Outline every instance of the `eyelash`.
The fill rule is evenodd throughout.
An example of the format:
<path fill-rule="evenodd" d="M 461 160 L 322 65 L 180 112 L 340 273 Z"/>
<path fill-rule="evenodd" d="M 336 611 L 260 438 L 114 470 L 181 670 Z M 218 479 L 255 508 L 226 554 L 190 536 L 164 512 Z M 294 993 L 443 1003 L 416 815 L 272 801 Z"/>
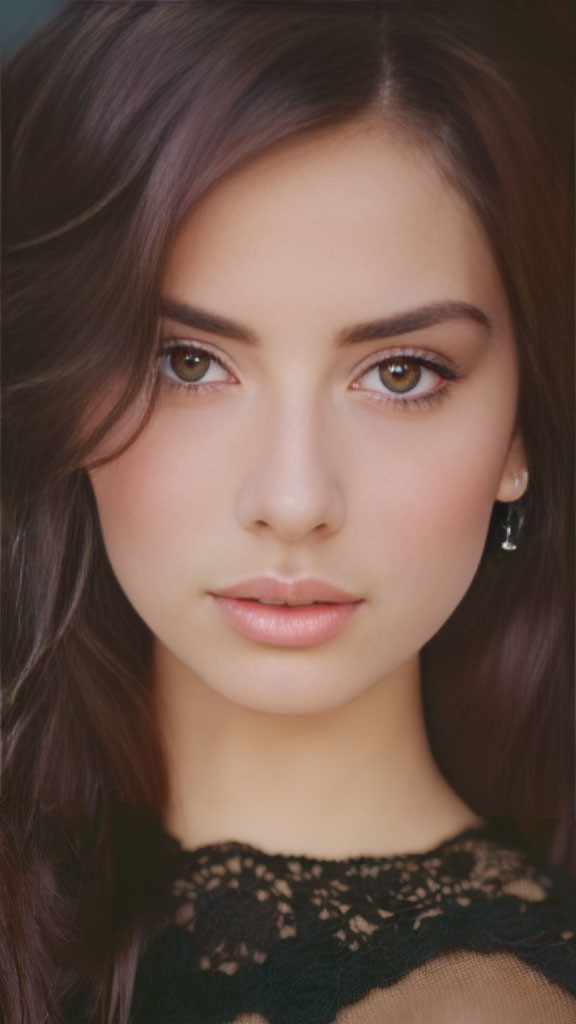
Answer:
<path fill-rule="evenodd" d="M 375 369 L 396 359 L 405 358 L 436 374 L 445 381 L 443 386 L 423 395 L 405 398 L 399 396 L 393 397 L 393 391 L 387 394 L 375 392 L 367 394 L 369 399 L 381 403 L 391 404 L 403 410 L 408 411 L 442 400 L 447 394 L 452 384 L 460 382 L 466 376 L 454 366 L 449 366 L 442 362 L 430 359 L 427 354 L 414 349 L 404 349 L 391 353 L 387 356 L 368 365 L 360 374 L 360 378 Z M 227 372 L 230 372 L 223 361 L 206 346 L 174 340 L 162 343 L 157 352 L 159 368 L 162 360 L 172 352 L 182 349 L 207 355 L 214 362 Z M 180 382 L 164 376 L 163 381 L 167 386 L 194 394 L 218 391 L 224 382 Z M 364 391 L 363 387 L 354 389 Z"/>

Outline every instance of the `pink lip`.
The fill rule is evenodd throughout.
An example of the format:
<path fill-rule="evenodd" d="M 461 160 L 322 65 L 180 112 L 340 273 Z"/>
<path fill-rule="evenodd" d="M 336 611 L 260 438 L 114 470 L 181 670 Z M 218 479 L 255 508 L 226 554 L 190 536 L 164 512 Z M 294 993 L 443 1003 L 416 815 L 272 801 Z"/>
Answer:
<path fill-rule="evenodd" d="M 309 577 L 298 579 L 286 579 L 270 574 L 246 579 L 229 587 L 220 589 L 215 592 L 218 596 L 241 598 L 258 599 L 265 601 L 281 601 L 293 605 L 304 602 L 316 601 L 331 603 L 347 603 L 361 600 L 359 595 L 345 591 L 332 584 L 317 578 Z"/>
<path fill-rule="evenodd" d="M 225 620 L 244 636 L 259 642 L 287 647 L 304 647 L 323 642 L 337 635 L 343 628 L 363 601 L 318 604 L 311 606 L 294 606 L 264 605 L 255 600 L 210 594 Z"/>

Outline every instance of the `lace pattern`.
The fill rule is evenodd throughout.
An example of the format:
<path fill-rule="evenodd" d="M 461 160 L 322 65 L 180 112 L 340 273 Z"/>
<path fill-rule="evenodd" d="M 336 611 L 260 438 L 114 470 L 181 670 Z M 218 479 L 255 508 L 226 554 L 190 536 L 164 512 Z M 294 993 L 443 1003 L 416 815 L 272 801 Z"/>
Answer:
<path fill-rule="evenodd" d="M 496 838 L 488 825 L 466 830 L 427 852 L 387 857 L 360 856 L 338 861 L 265 853 L 248 844 L 233 841 L 201 847 L 193 852 L 180 849 L 176 841 L 178 870 L 173 890 L 173 904 L 166 922 L 192 934 L 198 954 L 197 969 L 232 974 L 248 966 L 263 963 L 280 941 L 330 935 L 338 950 L 356 954 L 366 950 L 385 934 L 410 931 L 416 935 L 433 918 L 467 920 L 472 910 L 508 907 L 521 920 L 534 915 L 534 906 L 548 907 L 556 881 L 550 872 L 538 867 L 525 851 Z M 559 925 L 558 939 L 575 942 L 576 923 Z"/>
<path fill-rule="evenodd" d="M 567 1024 L 576 1018 L 576 885 L 552 868 L 536 864 L 527 853 L 490 822 L 478 828 L 469 828 L 427 852 L 387 857 L 361 856 L 338 861 L 268 853 L 236 840 L 185 851 L 173 837 L 165 836 L 172 868 L 169 874 L 171 894 L 161 922 L 140 955 L 129 1024 L 376 1024 L 447 1024 Z"/>

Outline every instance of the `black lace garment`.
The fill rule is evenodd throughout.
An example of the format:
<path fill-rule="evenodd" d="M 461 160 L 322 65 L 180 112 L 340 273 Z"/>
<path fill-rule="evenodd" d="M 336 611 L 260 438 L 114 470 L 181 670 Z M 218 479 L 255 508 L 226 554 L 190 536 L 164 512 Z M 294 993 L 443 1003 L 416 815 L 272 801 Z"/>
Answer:
<path fill-rule="evenodd" d="M 386 857 L 361 856 L 338 861 L 268 853 L 236 840 L 185 851 L 173 837 L 166 837 L 174 858 L 173 901 L 160 928 L 140 958 L 131 1015 L 132 1024 L 363 1024 L 565 1024 L 576 1022 L 576 886 L 553 867 L 538 863 L 525 847 L 503 836 L 494 818 L 460 832 L 427 852 Z"/>

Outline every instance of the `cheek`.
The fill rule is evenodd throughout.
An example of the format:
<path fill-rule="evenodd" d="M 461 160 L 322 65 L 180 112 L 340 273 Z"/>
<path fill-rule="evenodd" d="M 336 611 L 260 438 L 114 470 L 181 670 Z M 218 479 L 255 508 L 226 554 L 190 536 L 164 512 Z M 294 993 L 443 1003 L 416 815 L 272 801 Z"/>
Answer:
<path fill-rule="evenodd" d="M 475 473 L 444 473 L 435 475 L 431 482 L 423 480 L 423 490 L 417 494 L 411 508 L 406 510 L 403 520 L 403 528 L 408 554 L 415 571 L 424 580 L 431 580 L 438 590 L 453 583 L 458 591 L 471 580 L 482 555 L 493 505 L 493 479 L 491 473 L 483 476 L 475 466 Z"/>
<path fill-rule="evenodd" d="M 462 446 L 452 452 L 452 458 L 446 458 L 415 466 L 412 477 L 405 489 L 402 512 L 398 511 L 397 520 L 404 533 L 412 536 L 414 545 L 424 549 L 434 544 L 443 546 L 451 544 L 457 547 L 470 543 L 482 546 L 484 532 L 487 528 L 501 471 L 501 459 L 488 460 L 485 452 L 479 457 L 473 449 Z"/>
<path fill-rule="evenodd" d="M 195 537 L 209 520 L 210 513 L 206 482 L 201 486 L 195 469 L 179 457 L 174 445 L 166 444 L 158 437 L 154 439 L 139 439 L 129 450 L 114 461 L 92 472 L 90 477 L 95 496 L 105 546 L 114 571 L 130 597 L 154 581 L 154 586 L 162 588 L 168 580 L 172 580 L 182 565 L 186 546 L 194 547 Z"/>
<path fill-rule="evenodd" d="M 392 605 L 398 629 L 417 630 L 422 644 L 444 623 L 465 594 L 481 561 L 498 487 L 506 463 L 513 425 L 513 404 L 503 403 L 487 425 L 480 416 L 447 417 L 445 422 L 430 420 L 426 429 L 420 424 L 406 425 L 399 429 L 393 443 L 365 446 L 363 457 L 357 465 L 356 495 L 356 556 L 368 571 L 372 592 L 387 609 Z"/>
<path fill-rule="evenodd" d="M 149 625 L 160 628 L 170 620 L 174 604 L 206 587 L 211 581 L 211 567 L 220 565 L 227 538 L 233 537 L 227 551 L 236 550 L 238 538 L 232 532 L 233 494 L 226 487 L 231 481 L 237 455 L 230 445 L 230 424 L 225 422 L 208 432 L 204 421 L 194 422 L 188 409 L 185 415 L 168 414 L 160 409 L 140 437 L 118 458 L 90 473 L 105 547 L 113 570 L 128 599 Z"/>
<path fill-rule="evenodd" d="M 463 595 L 472 579 L 481 559 L 493 504 L 489 481 L 478 476 L 444 475 L 440 479 L 423 471 L 392 495 L 371 488 L 370 512 L 365 512 L 358 526 L 358 543 L 355 554 L 371 572 L 374 593 L 391 591 L 399 604 L 404 597 L 404 612 L 409 606 L 434 605 L 437 611 L 445 604 L 447 616 Z"/>

